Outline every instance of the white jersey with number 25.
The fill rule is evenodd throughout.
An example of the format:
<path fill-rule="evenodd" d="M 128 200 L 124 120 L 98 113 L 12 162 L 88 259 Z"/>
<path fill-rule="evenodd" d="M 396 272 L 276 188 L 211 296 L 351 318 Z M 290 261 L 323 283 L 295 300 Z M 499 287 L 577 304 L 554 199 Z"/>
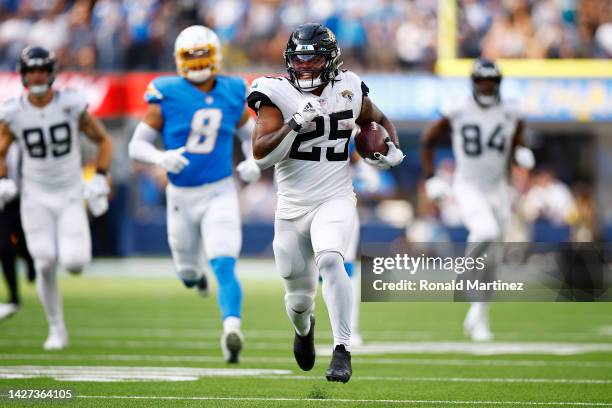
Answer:
<path fill-rule="evenodd" d="M 309 92 L 301 92 L 292 85 L 287 78 L 263 77 L 253 81 L 248 101 L 251 107 L 258 111 L 261 104 L 275 105 L 282 113 L 285 123 L 289 121 L 303 99 L 317 97 L 325 113 L 302 128 L 296 138 L 286 158 L 276 164 L 275 175 L 278 186 L 278 196 L 277 219 L 293 219 L 310 211 L 315 207 L 335 197 L 350 197 L 355 200 L 349 168 L 349 142 L 355 122 L 361 111 L 363 95 L 367 95 L 367 88 L 361 81 L 358 76 L 350 71 L 342 71 L 333 82 L 328 83 L 319 97 Z"/>

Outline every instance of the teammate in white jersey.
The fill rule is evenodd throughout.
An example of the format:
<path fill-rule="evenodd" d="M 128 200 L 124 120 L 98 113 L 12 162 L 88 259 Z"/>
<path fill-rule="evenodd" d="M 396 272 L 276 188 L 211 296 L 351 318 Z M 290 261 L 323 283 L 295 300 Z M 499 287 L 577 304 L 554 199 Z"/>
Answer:
<path fill-rule="evenodd" d="M 326 376 L 328 380 L 347 382 L 352 374 L 349 351 L 351 319 L 351 283 L 342 263 L 348 246 L 355 218 L 355 199 L 349 169 L 349 142 L 353 127 L 375 121 L 384 126 L 390 135 L 388 156 L 380 156 L 372 163 L 386 169 L 400 164 L 404 156 L 399 148 L 395 127 L 369 99 L 367 87 L 354 72 L 340 70 L 340 50 L 334 35 L 329 29 L 319 24 L 310 23 L 299 26 L 290 36 L 285 53 L 288 78 L 262 77 L 252 82 L 248 105 L 258 113 L 253 139 L 254 156 L 261 169 L 275 165 L 275 175 L 278 186 L 278 199 L 273 247 L 277 269 L 284 281 L 286 291 L 285 302 L 287 312 L 295 328 L 294 354 L 300 368 L 307 371 L 313 367 L 315 358 L 314 341 L 314 301 L 319 273 L 323 282 L 323 296 L 329 312 L 334 340 L 334 352 Z"/>
<path fill-rule="evenodd" d="M 485 251 L 492 242 L 501 241 L 510 215 L 510 199 L 508 195 L 508 173 L 512 152 L 518 165 L 530 168 L 534 167 L 534 156 L 530 149 L 524 146 L 523 135 L 524 123 L 517 109 L 512 103 L 502 100 L 500 95 L 501 73 L 495 62 L 479 58 L 474 64 L 471 77 L 473 88 L 472 96 L 457 103 L 446 104 L 441 108 L 442 117 L 426 130 L 423 135 L 421 156 L 426 180 L 425 187 L 427 196 L 435 202 L 447 192 L 445 182 L 435 177 L 433 160 L 435 144 L 450 132 L 456 166 L 453 183 L 453 195 L 459 207 L 462 219 L 469 232 L 468 243 L 469 256 L 477 256 Z M 487 341 L 493 338 L 489 324 L 487 302 L 473 302 L 464 322 L 464 331 L 476 341 Z M 487 268 L 491 274 L 494 263 Z"/>
<path fill-rule="evenodd" d="M 10 146 L 14 140 L 20 148 L 22 157 L 21 208 L 21 217 L 27 244 L 33 258 L 37 275 L 37 287 L 49 324 L 49 335 L 43 346 L 46 350 L 61 349 L 67 346 L 68 338 L 63 316 L 62 304 L 56 277 L 56 262 L 74 274 L 79 272 L 91 261 L 91 241 L 88 221 L 83 202 L 84 195 L 94 215 L 100 215 L 108 208 L 107 196 L 109 189 L 106 176 L 112 157 L 112 141 L 101 123 L 87 112 L 87 103 L 79 93 L 71 90 L 53 90 L 52 86 L 57 68 L 55 53 L 40 47 L 27 47 L 21 54 L 18 67 L 27 94 L 5 101 L 0 108 L 0 200 L 7 201 L 16 190 L 15 182 L 7 177 L 5 159 Z M 82 132 L 97 145 L 96 175 L 85 185 L 82 180 L 81 158 L 79 136 Z"/>

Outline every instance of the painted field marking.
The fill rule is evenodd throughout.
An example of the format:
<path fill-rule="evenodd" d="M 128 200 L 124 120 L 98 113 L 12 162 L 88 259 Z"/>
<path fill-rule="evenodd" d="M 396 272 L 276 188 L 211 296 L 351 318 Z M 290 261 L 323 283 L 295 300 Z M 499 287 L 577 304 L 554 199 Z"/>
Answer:
<path fill-rule="evenodd" d="M 351 353 L 357 355 L 409 354 L 419 354 L 423 353 L 442 354 L 458 353 L 476 355 L 517 354 L 569 355 L 596 352 L 612 352 L 612 343 L 579 343 L 557 342 L 501 342 L 479 343 L 462 341 L 458 342 L 373 342 L 351 348 Z M 331 355 L 331 348 L 316 349 L 318 354 L 325 355 Z"/>
<path fill-rule="evenodd" d="M 414 342 L 373 342 L 351 348 L 351 354 L 356 355 L 415 354 L 454 354 L 487 355 L 510 354 L 570 355 L 598 352 L 612 353 L 612 343 L 589 343 L 549 342 L 501 342 L 479 343 L 464 341 L 428 342 L 416 341 Z M 77 339 L 71 343 L 73 347 L 80 348 L 89 347 L 126 348 L 132 349 L 153 348 L 184 350 L 218 349 L 218 342 L 174 340 L 101 340 Z M 255 342 L 247 342 L 249 350 L 277 350 L 284 345 L 289 350 L 290 345 L 286 342 Z M 40 340 L 31 339 L 0 339 L 0 346 L 40 346 Z M 324 356 L 330 356 L 332 352 L 332 346 L 317 347 L 317 354 Z"/>
<path fill-rule="evenodd" d="M 220 331 L 216 329 L 197 329 L 144 327 L 140 328 L 128 327 L 78 327 L 71 330 L 71 334 L 83 337 L 155 338 L 192 338 L 196 339 L 209 338 L 216 338 L 220 335 Z M 540 338 L 544 340 L 562 339 L 567 340 L 591 340 L 595 337 L 605 337 L 612 336 L 612 326 L 605 326 L 597 328 L 593 333 L 578 332 L 552 332 L 534 336 L 534 333 L 496 331 L 497 339 L 512 341 L 519 339 L 524 339 L 527 335 L 530 340 Z M 365 331 L 361 334 L 368 339 L 373 339 L 377 342 L 382 341 L 435 340 L 442 341 L 449 331 L 390 331 Z M 262 330 L 245 330 L 244 334 L 246 338 L 267 339 L 289 339 L 292 335 L 291 330 L 260 329 Z M 8 328 L 2 333 L 8 336 L 17 337 L 30 334 L 37 329 L 42 333 L 46 333 L 47 327 L 43 325 L 21 325 Z M 321 339 L 332 339 L 330 334 L 322 333 L 317 338 Z"/>
<path fill-rule="evenodd" d="M 103 366 L 5 366 L 0 368 L 0 379 L 16 379 L 50 377 L 60 381 L 89 381 L 100 382 L 123 381 L 195 381 L 202 377 L 255 377 L 259 379 L 320 381 L 319 375 L 292 375 L 291 370 L 271 369 L 239 369 L 217 368 L 165 367 Z M 612 383 L 611 379 L 535 378 L 501 378 L 479 377 L 438 377 L 384 376 L 356 376 L 353 381 L 436 382 L 504 383 L 578 384 L 604 385 Z"/>
<path fill-rule="evenodd" d="M 113 366 L 5 366 L 0 368 L 0 379 L 18 379 L 50 377 L 58 381 L 122 382 L 147 381 L 195 381 L 202 377 L 258 377 L 264 375 L 273 376 L 278 379 L 283 375 L 291 374 L 291 370 L 265 369 L 208 368 L 168 367 L 135 367 Z"/>
<path fill-rule="evenodd" d="M 92 395 L 77 395 L 77 398 L 92 399 L 118 399 L 151 400 L 190 400 L 213 401 L 241 401 L 264 402 L 268 401 L 281 402 L 300 402 L 305 401 L 323 403 L 345 403 L 349 404 L 364 403 L 399 404 L 413 405 L 416 404 L 438 404 L 461 405 L 496 405 L 529 406 L 601 406 L 603 407 L 612 406 L 612 403 L 600 402 L 573 402 L 561 401 L 551 402 L 529 401 L 476 401 L 454 400 L 386 400 L 364 399 L 324 399 L 302 398 L 283 398 L 273 397 L 269 398 L 261 397 L 184 397 L 162 396 L 142 396 Z"/>
<path fill-rule="evenodd" d="M 522 367 L 573 367 L 596 368 L 607 368 L 612 367 L 612 362 L 602 361 L 566 361 L 532 360 L 464 359 L 427 359 L 398 357 L 390 358 L 361 357 L 357 356 L 352 361 L 356 364 L 391 365 L 440 366 L 474 366 L 507 367 L 511 366 Z M 10 353 L 8 354 L 0 354 L 0 360 L 55 360 L 78 361 L 84 360 L 105 361 L 136 361 L 169 362 L 223 363 L 221 356 L 183 355 L 150 355 L 128 354 L 67 354 L 61 353 L 55 354 L 32 354 Z M 245 363 L 286 363 L 293 364 L 296 360 L 292 357 L 260 357 L 242 356 L 241 361 Z"/>

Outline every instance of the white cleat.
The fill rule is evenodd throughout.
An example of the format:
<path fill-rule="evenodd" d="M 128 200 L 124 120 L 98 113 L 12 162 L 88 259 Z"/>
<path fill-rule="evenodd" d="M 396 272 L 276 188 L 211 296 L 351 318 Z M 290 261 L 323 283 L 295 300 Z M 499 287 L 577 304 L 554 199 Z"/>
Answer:
<path fill-rule="evenodd" d="M 0 304 L 0 320 L 2 320 L 12 316 L 13 315 L 18 312 L 19 308 L 19 305 L 14 303 L 9 303 L 5 304 Z"/>
<path fill-rule="evenodd" d="M 472 340 L 476 342 L 488 342 L 493 340 L 493 335 L 489 328 L 488 322 L 481 321 L 476 324 L 471 330 L 470 335 Z"/>
<path fill-rule="evenodd" d="M 43 346 L 44 350 L 48 351 L 55 350 L 61 350 L 66 348 L 68 344 L 68 336 L 65 327 L 51 327 L 49 330 L 49 334 Z"/>
<path fill-rule="evenodd" d="M 488 305 L 481 303 L 473 303 L 469 310 L 464 321 L 464 335 L 471 337 L 472 341 L 483 342 L 492 341 L 494 337 L 490 329 L 488 314 Z"/>
<path fill-rule="evenodd" d="M 228 363 L 239 363 L 239 355 L 243 347 L 244 338 L 241 332 L 236 330 L 221 334 L 221 347 L 225 361 Z"/>
<path fill-rule="evenodd" d="M 350 339 L 351 347 L 362 346 L 364 343 L 363 338 L 359 332 L 352 332 L 351 335 Z"/>

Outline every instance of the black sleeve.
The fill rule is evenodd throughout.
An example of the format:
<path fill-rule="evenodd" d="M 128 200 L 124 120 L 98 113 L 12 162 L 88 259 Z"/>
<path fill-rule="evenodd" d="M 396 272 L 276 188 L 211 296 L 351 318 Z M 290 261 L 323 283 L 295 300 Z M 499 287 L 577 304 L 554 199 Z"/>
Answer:
<path fill-rule="evenodd" d="M 361 83 L 362 97 L 364 97 L 368 96 L 369 93 L 369 89 L 367 85 L 362 81 Z"/>
<path fill-rule="evenodd" d="M 249 94 L 247 98 L 247 103 L 250 108 L 257 113 L 261 106 L 270 106 L 277 107 L 270 99 L 267 95 L 261 92 L 255 91 Z"/>

